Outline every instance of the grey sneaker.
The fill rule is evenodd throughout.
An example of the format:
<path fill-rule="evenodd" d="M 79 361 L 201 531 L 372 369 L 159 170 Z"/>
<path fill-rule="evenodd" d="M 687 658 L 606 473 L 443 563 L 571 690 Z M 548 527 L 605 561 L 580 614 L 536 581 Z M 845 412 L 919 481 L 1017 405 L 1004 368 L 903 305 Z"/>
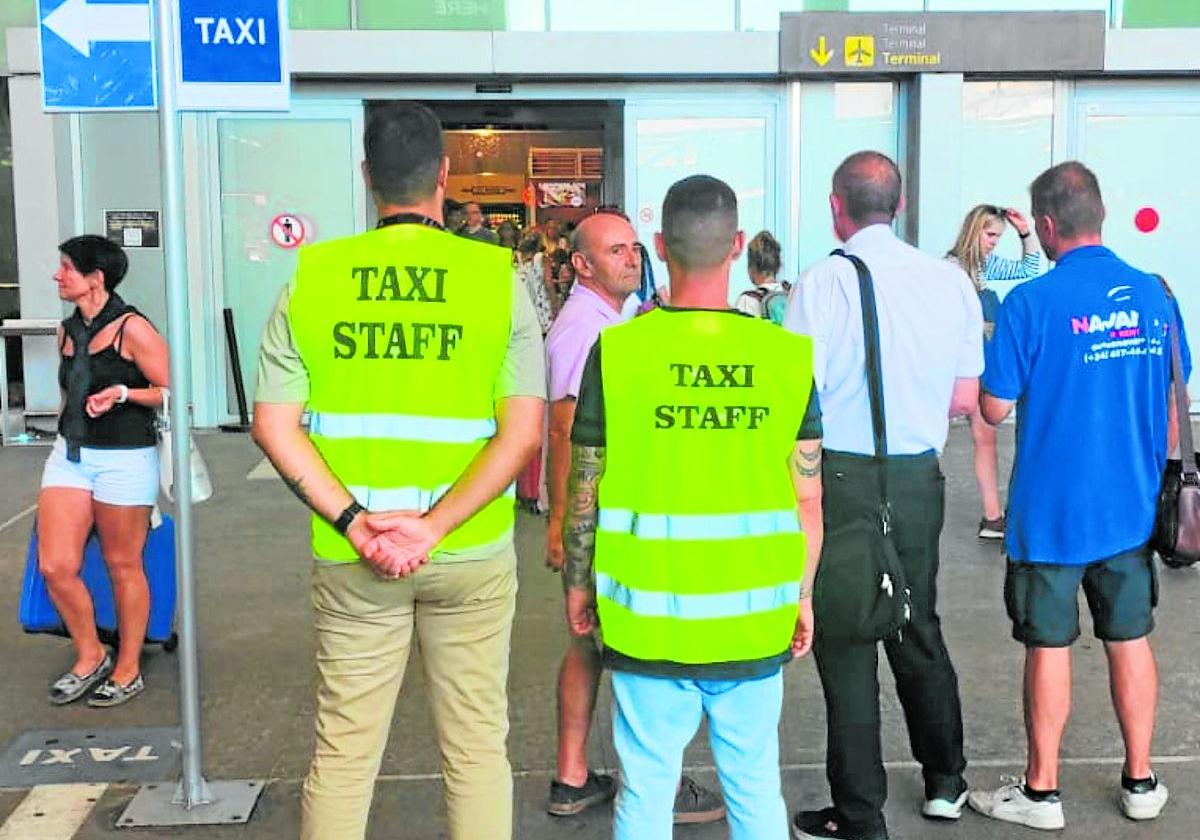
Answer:
<path fill-rule="evenodd" d="M 96 708 L 104 708 L 117 706 L 129 701 L 145 690 L 144 678 L 139 673 L 132 681 L 125 685 L 118 684 L 110 678 L 105 680 L 92 694 L 87 701 L 88 706 Z"/>
<path fill-rule="evenodd" d="M 1123 778 L 1120 803 L 1122 811 L 1128 819 L 1137 821 L 1157 819 L 1167 801 L 1169 793 L 1166 786 L 1153 774 L 1149 780 L 1133 781 Z"/>
<path fill-rule="evenodd" d="M 1005 784 L 993 791 L 970 791 L 968 801 L 971 807 L 984 816 L 1037 829 L 1058 830 L 1066 827 L 1061 799 L 1057 795 L 1045 800 L 1033 800 L 1026 795 L 1024 779 L 1005 780 Z"/>
<path fill-rule="evenodd" d="M 683 775 L 676 795 L 674 807 L 674 823 L 678 825 L 685 824 L 703 824 L 716 822 L 725 818 L 726 808 L 721 797 L 701 785 L 689 776 Z"/>
<path fill-rule="evenodd" d="M 57 679 L 50 687 L 47 698 L 50 703 L 56 705 L 64 705 L 75 701 L 92 689 L 97 683 L 106 678 L 113 668 L 113 661 L 110 654 L 106 653 L 104 657 L 92 672 L 86 675 L 80 676 L 68 671 Z"/>

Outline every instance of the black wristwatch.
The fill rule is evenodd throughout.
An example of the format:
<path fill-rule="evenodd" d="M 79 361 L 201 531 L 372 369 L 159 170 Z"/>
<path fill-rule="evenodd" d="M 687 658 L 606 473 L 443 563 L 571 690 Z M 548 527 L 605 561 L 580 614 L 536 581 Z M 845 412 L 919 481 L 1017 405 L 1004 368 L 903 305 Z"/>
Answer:
<path fill-rule="evenodd" d="M 332 524 L 335 530 L 340 534 L 344 536 L 355 517 L 361 512 L 365 512 L 366 509 L 355 500 L 349 504 Z"/>
<path fill-rule="evenodd" d="M 1019 238 L 1023 240 L 1029 238 L 1032 234 L 1031 230 L 1024 233 L 1021 233 L 1018 231 Z"/>

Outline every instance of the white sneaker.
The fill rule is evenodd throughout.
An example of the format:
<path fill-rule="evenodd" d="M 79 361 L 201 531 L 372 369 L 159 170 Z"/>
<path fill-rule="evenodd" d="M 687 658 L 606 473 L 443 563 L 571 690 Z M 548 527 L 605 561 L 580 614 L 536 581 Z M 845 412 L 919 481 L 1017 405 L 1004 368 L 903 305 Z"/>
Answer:
<path fill-rule="evenodd" d="M 1014 779 L 994 791 L 970 791 L 968 801 L 971 807 L 984 816 L 1037 829 L 1056 830 L 1065 828 L 1065 820 L 1061 800 L 1058 796 L 1042 801 L 1034 801 L 1024 794 L 1024 779 Z"/>
<path fill-rule="evenodd" d="M 931 819 L 946 820 L 956 820 L 960 818 L 968 797 L 968 791 L 964 790 L 955 800 L 942 798 L 926 799 L 923 804 L 922 811 L 924 816 Z"/>
<path fill-rule="evenodd" d="M 1166 803 L 1169 795 L 1167 787 L 1159 781 L 1156 775 L 1151 777 L 1153 787 L 1144 783 L 1137 785 L 1134 791 L 1130 791 L 1123 784 L 1121 790 L 1121 808 L 1126 817 L 1132 820 L 1152 820 L 1158 817 Z"/>

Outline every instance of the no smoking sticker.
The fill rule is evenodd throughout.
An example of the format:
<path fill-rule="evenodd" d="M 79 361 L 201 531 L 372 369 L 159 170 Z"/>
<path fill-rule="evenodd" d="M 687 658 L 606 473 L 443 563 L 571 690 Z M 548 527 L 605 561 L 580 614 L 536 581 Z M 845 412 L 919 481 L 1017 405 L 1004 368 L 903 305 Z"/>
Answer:
<path fill-rule="evenodd" d="M 306 231 L 304 223 L 298 216 L 284 213 L 276 216 L 271 222 L 271 237 L 274 243 L 281 248 L 290 249 L 296 248 L 303 244 L 306 238 Z"/>

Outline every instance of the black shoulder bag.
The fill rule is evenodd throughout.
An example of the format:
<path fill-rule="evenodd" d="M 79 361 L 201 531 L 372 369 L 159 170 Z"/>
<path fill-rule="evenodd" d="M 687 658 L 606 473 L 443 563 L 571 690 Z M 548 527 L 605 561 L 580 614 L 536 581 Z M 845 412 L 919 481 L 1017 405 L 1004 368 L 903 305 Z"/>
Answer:
<path fill-rule="evenodd" d="M 1154 531 L 1150 544 L 1167 566 L 1177 568 L 1189 566 L 1200 560 L 1200 459 L 1195 452 L 1190 416 L 1190 407 L 1183 375 L 1178 324 L 1170 324 L 1172 366 L 1172 396 L 1176 403 L 1181 459 L 1167 459 L 1159 498 Z"/>
<path fill-rule="evenodd" d="M 893 538 L 887 484 L 887 445 L 878 321 L 872 275 L 861 259 L 838 250 L 833 254 L 847 258 L 854 266 L 858 275 L 862 312 L 866 373 L 872 419 L 875 452 L 870 464 L 878 478 L 878 504 L 872 514 L 825 533 L 822 557 L 814 587 L 815 630 L 824 638 L 869 643 L 900 635 L 911 614 L 910 592 Z"/>

